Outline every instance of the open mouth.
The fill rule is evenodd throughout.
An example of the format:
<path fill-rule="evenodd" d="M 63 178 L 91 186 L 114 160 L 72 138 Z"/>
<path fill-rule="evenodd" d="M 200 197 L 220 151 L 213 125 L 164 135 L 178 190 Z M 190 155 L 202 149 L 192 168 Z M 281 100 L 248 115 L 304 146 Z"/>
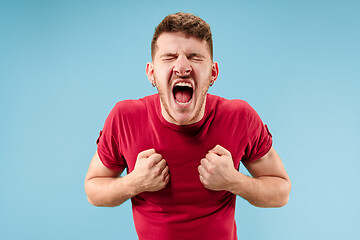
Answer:
<path fill-rule="evenodd" d="M 174 98 L 177 104 L 181 105 L 185 105 L 190 103 L 193 97 L 193 88 L 191 84 L 187 82 L 179 82 L 177 83 L 176 83 L 173 89 L 173 92 Z"/>

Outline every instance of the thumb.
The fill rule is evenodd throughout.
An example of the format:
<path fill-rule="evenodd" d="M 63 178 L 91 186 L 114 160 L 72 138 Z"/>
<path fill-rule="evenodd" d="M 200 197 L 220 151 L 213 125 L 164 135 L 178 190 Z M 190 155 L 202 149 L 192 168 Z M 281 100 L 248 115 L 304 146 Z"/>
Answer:
<path fill-rule="evenodd" d="M 155 149 L 149 149 L 144 151 L 143 151 L 138 154 L 138 158 L 140 159 L 141 158 L 147 158 L 156 153 Z"/>
<path fill-rule="evenodd" d="M 216 145 L 214 148 L 209 151 L 209 152 L 214 153 L 220 156 L 224 155 L 229 156 L 231 156 L 231 153 L 226 149 L 220 145 Z"/>

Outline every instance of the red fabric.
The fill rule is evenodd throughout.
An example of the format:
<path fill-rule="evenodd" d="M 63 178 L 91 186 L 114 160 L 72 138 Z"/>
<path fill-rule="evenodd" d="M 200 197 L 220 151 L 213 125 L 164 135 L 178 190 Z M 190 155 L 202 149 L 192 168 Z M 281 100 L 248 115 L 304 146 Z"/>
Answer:
<path fill-rule="evenodd" d="M 107 118 L 103 129 L 98 140 L 98 153 L 103 164 L 110 169 L 118 169 L 126 167 L 129 174 L 134 168 L 136 159 L 139 152 L 153 148 L 166 160 L 170 170 L 170 182 L 165 188 L 157 192 L 144 192 L 132 198 L 133 214 L 137 234 L 141 240 L 184 240 L 201 239 L 232 240 L 237 239 L 236 228 L 234 217 L 236 196 L 226 191 L 212 191 L 204 188 L 199 179 L 198 167 L 202 158 L 206 155 L 209 150 L 219 144 L 231 152 L 235 168 L 238 169 L 240 161 L 253 161 L 263 156 L 270 150 L 272 143 L 271 135 L 255 111 L 243 100 L 227 100 L 214 95 L 207 94 L 205 115 L 201 121 L 189 126 L 177 126 L 166 121 L 161 114 L 159 94 L 155 94 L 138 100 L 127 100 L 117 103 Z"/>

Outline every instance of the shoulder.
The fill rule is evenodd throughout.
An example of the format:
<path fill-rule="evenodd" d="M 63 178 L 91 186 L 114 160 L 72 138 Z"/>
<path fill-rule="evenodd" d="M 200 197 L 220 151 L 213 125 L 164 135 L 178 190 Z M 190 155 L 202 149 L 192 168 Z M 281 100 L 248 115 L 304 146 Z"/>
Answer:
<path fill-rule="evenodd" d="M 137 99 L 129 99 L 120 101 L 115 104 L 108 116 L 107 119 L 117 122 L 126 119 L 135 119 L 139 117 L 140 116 L 147 114 L 148 108 L 148 107 L 152 105 L 151 103 L 156 101 L 155 100 L 156 95 L 150 95 L 152 96 L 147 96 L 143 98 Z"/>
<path fill-rule="evenodd" d="M 125 115 L 130 114 L 138 113 L 144 111 L 146 111 L 148 105 L 155 101 L 156 96 L 155 95 L 151 95 L 138 99 L 130 99 L 124 100 L 117 102 L 112 111 L 115 114 Z"/>
<path fill-rule="evenodd" d="M 208 99 L 210 103 L 211 107 L 216 109 L 216 111 L 220 111 L 226 113 L 236 113 L 247 114 L 251 114 L 255 111 L 254 110 L 249 104 L 247 101 L 240 99 L 227 99 L 219 96 L 208 94 Z"/>
<path fill-rule="evenodd" d="M 227 121 L 232 122 L 232 124 L 240 122 L 248 126 L 256 122 L 261 121 L 259 115 L 254 109 L 247 101 L 240 99 L 227 99 L 214 95 L 209 95 L 209 102 L 210 112 L 213 111 L 215 118 L 222 122 Z"/>

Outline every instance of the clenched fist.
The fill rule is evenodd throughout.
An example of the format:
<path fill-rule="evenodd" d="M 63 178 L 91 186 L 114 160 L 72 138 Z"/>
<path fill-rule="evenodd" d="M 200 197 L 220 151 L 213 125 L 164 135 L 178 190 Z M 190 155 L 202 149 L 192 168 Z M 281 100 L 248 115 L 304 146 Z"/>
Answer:
<path fill-rule="evenodd" d="M 198 169 L 200 176 L 200 180 L 206 189 L 215 191 L 219 191 L 223 190 L 230 191 L 231 187 L 238 172 L 235 168 L 234 165 L 231 154 L 228 150 L 219 145 L 216 145 L 215 148 L 211 149 L 205 157 L 205 158 L 201 159 L 201 164 Z"/>
<path fill-rule="evenodd" d="M 161 190 L 166 186 L 169 181 L 169 169 L 166 163 L 165 159 L 153 149 L 149 149 L 139 153 L 137 159 L 134 169 L 131 173 L 133 177 L 134 184 L 138 187 L 139 192 L 143 192 L 148 191 L 152 192 Z"/>

